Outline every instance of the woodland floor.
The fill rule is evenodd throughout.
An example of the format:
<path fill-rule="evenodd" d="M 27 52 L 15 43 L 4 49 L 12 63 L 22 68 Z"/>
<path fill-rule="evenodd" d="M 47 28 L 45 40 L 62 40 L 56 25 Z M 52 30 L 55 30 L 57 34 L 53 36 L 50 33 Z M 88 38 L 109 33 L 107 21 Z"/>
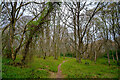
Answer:
<path fill-rule="evenodd" d="M 97 63 L 95 65 L 94 61 L 88 60 L 83 60 L 82 58 L 82 63 L 78 63 L 75 58 L 71 58 L 65 57 L 65 60 L 63 57 L 59 57 L 58 60 L 54 60 L 54 57 L 46 57 L 46 59 L 35 57 L 34 58 L 34 59 L 30 61 L 29 62 L 27 65 L 23 66 L 17 66 L 9 65 L 10 62 L 13 62 L 5 58 L 2 59 L 2 77 L 5 78 L 118 78 L 119 76 L 119 68 L 116 64 L 116 61 L 115 63 L 111 61 L 111 65 L 110 67 L 107 63 L 107 59 L 103 58 L 97 59 Z M 15 62 L 19 62 L 21 58 L 20 56 L 17 56 L 17 58 Z M 85 64 L 87 62 L 90 64 Z"/>

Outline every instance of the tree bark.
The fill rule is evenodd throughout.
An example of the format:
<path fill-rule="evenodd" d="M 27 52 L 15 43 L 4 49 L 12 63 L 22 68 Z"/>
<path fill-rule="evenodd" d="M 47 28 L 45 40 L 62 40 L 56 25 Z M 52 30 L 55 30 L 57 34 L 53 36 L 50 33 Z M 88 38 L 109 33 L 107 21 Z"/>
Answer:
<path fill-rule="evenodd" d="M 47 40 L 46 38 L 46 45 L 47 47 L 46 54 L 48 54 L 49 56 L 50 52 L 50 33 L 49 22 L 47 22 L 46 32 L 46 36 Z M 48 19 L 50 18 L 48 17 L 47 17 Z"/>
<path fill-rule="evenodd" d="M 96 56 L 96 51 L 94 52 L 95 58 L 94 62 L 95 60 L 95 64 L 96 64 L 97 54 Z"/>
<path fill-rule="evenodd" d="M 75 49 L 76 61 L 77 59 L 78 61 L 78 52 L 76 50 L 77 50 L 76 39 L 77 41 L 76 29 L 76 13 L 75 13 L 73 21 L 74 23 L 74 35 L 75 43 L 74 41 Z"/>
<path fill-rule="evenodd" d="M 29 40 L 28 38 L 26 45 L 25 43 L 25 49 L 23 53 L 23 59 L 21 60 L 24 64 L 25 62 L 25 61 L 27 54 L 29 50 L 29 46 L 32 41 L 32 40 L 34 33 L 35 32 L 31 31 L 29 36 Z"/>
<path fill-rule="evenodd" d="M 109 67 L 110 65 L 110 61 L 109 56 L 109 52 L 107 52 L 108 61 Z"/>
<path fill-rule="evenodd" d="M 79 15 L 80 11 L 79 13 L 80 6 L 80 2 L 77 2 L 77 6 L 78 10 L 77 15 L 77 23 L 78 31 L 77 29 L 78 37 L 79 41 L 78 50 L 81 51 L 81 46 L 82 48 L 81 43 L 80 32 L 79 19 Z M 81 53 L 79 51 L 78 56 L 79 58 L 78 62 L 81 63 Z"/>
<path fill-rule="evenodd" d="M 113 61 L 115 64 L 115 59 L 113 54 L 113 50 L 112 52 Z"/>
<path fill-rule="evenodd" d="M 119 58 L 118 57 L 117 48 L 116 51 L 116 57 L 118 63 Z"/>
<path fill-rule="evenodd" d="M 53 48 L 54 52 L 54 59 L 57 59 L 57 50 L 56 37 L 56 27 L 55 22 L 56 12 L 55 10 L 53 22 L 54 26 L 54 31 L 53 38 L 54 50 Z"/>

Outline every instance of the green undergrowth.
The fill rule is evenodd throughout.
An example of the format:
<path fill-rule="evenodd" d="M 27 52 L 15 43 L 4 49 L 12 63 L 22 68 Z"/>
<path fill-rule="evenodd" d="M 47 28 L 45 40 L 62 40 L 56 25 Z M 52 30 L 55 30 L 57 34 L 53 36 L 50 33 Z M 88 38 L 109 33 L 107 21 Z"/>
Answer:
<path fill-rule="evenodd" d="M 108 65 L 107 60 L 108 59 L 98 59 L 98 62 L 97 60 L 96 65 L 93 61 L 89 60 L 83 60 L 82 58 L 82 63 L 80 63 L 76 62 L 76 59 L 74 58 L 70 58 L 72 59 L 66 62 L 61 66 L 62 72 L 65 76 L 66 74 L 66 78 L 118 78 L 118 66 L 114 63 L 113 63 L 111 59 L 111 66 Z M 84 64 L 87 63 L 89 64 Z"/>
<path fill-rule="evenodd" d="M 28 65 L 22 66 L 17 65 L 19 66 L 10 65 L 10 63 L 13 63 L 13 61 L 9 59 L 5 58 L 2 58 L 2 77 L 5 78 L 49 78 L 50 74 L 49 71 L 56 72 L 57 72 L 58 65 L 61 63 L 62 63 L 63 60 L 67 60 L 66 59 L 60 58 L 57 59 L 59 60 L 55 60 L 54 57 L 46 57 L 46 59 L 35 57 L 28 63 L 26 64 Z M 18 55 L 15 61 L 15 63 L 21 62 L 20 61 L 22 58 L 22 56 L 20 55 Z"/>
<path fill-rule="evenodd" d="M 58 60 L 55 60 L 54 57 L 46 57 L 46 59 L 40 58 L 34 58 L 34 61 L 33 62 L 28 64 L 30 66 L 32 67 L 30 68 L 37 69 L 47 69 L 48 71 L 57 72 L 58 70 L 58 65 L 64 61 L 65 60 L 66 60 L 70 59 L 68 58 L 63 59 L 63 57 L 60 58 L 59 56 Z"/>
<path fill-rule="evenodd" d="M 101 58 L 97 59 L 97 61 L 95 65 L 94 61 L 82 59 L 82 63 L 78 63 L 75 58 L 67 58 L 66 56 L 65 60 L 63 57 L 59 57 L 58 60 L 55 60 L 54 57 L 46 57 L 46 59 L 35 57 L 37 56 L 34 56 L 29 63 L 24 66 L 17 66 L 11 65 L 9 64 L 14 62 L 13 61 L 9 59 L 3 58 L 2 59 L 2 77 L 5 78 L 49 78 L 50 76 L 50 71 L 56 73 L 57 73 L 58 69 L 58 65 L 64 61 L 66 61 L 66 62 L 62 64 L 60 69 L 62 70 L 62 74 L 67 78 L 118 78 L 119 75 L 117 74 L 119 73 L 118 70 L 118 66 L 116 64 L 117 62 L 114 63 L 111 59 L 110 61 L 111 63 L 111 66 L 109 66 L 106 58 Z M 18 55 L 16 60 L 15 61 L 16 63 L 20 62 L 20 61 L 22 58 L 22 56 L 20 55 Z M 85 64 L 86 63 L 88 64 Z"/>
<path fill-rule="evenodd" d="M 12 60 L 4 58 L 2 58 L 2 77 L 5 78 L 47 78 L 48 75 L 49 77 L 49 72 L 45 70 L 41 70 L 33 69 L 28 66 L 29 67 L 25 67 L 17 66 L 9 65 L 9 63 L 12 63 Z M 20 61 L 19 60 L 19 58 L 17 58 L 16 62 Z"/>
<path fill-rule="evenodd" d="M 41 70 L 37 70 L 29 68 L 24 68 L 16 67 L 8 65 L 2 65 L 2 77 L 5 78 L 45 78 L 49 75 L 48 71 L 44 70 L 45 71 Z"/>

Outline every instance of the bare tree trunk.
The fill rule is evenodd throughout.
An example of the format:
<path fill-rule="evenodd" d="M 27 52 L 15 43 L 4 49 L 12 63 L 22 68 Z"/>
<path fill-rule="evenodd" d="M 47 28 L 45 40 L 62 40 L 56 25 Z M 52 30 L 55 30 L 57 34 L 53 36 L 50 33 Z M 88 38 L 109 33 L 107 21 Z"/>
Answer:
<path fill-rule="evenodd" d="M 110 61 L 109 56 L 109 52 L 107 52 L 108 61 L 109 67 L 110 65 Z"/>
<path fill-rule="evenodd" d="M 81 54 L 79 52 L 79 63 L 81 63 Z"/>
<path fill-rule="evenodd" d="M 50 33 L 49 22 L 47 22 L 46 33 L 46 39 L 47 37 L 46 42 L 46 47 L 47 45 L 46 50 L 47 48 L 46 53 L 47 54 L 49 55 L 50 53 Z M 49 21 L 49 16 L 47 18 Z"/>
<path fill-rule="evenodd" d="M 76 50 L 77 50 L 76 41 L 77 36 L 76 33 L 76 12 L 74 16 L 74 22 L 73 20 L 74 24 L 74 36 L 75 42 L 74 46 L 75 44 L 75 49 L 76 60 L 78 60 L 78 52 Z"/>
<path fill-rule="evenodd" d="M 117 63 L 119 59 L 118 60 L 118 56 L 117 49 L 116 50 L 116 55 Z"/>
<path fill-rule="evenodd" d="M 44 34 L 44 28 L 42 26 L 41 31 L 42 37 L 41 42 L 42 46 L 41 44 L 42 49 L 43 59 L 47 58 L 46 57 L 45 47 Z"/>
<path fill-rule="evenodd" d="M 54 30 L 53 34 L 54 32 L 53 36 L 53 40 L 54 48 L 53 46 L 54 50 L 53 48 L 54 52 L 54 59 L 57 59 L 57 50 L 56 37 L 56 31 L 55 20 L 56 12 L 55 10 L 53 22 L 54 26 Z"/>
<path fill-rule="evenodd" d="M 54 59 L 57 59 L 57 46 L 55 41 L 54 47 L 54 51 L 55 55 L 54 53 Z"/>
<path fill-rule="evenodd" d="M 17 4 L 17 2 L 14 2 L 14 6 L 11 2 L 12 9 L 12 13 L 11 11 L 12 18 L 10 28 L 10 44 L 12 56 L 13 62 L 16 58 L 16 53 L 14 53 L 13 46 L 14 35 L 15 29 L 16 19 L 15 21 L 15 16 Z"/>
<path fill-rule="evenodd" d="M 25 45 L 25 49 L 23 53 L 23 59 L 21 60 L 24 64 L 25 62 L 23 61 L 25 61 L 27 54 L 29 50 L 29 46 L 32 40 L 32 38 L 33 34 L 31 34 L 26 44 Z"/>
<path fill-rule="evenodd" d="M 65 60 L 65 51 L 63 54 L 64 57 L 63 57 Z M 64 49 L 65 49 L 65 48 L 64 47 Z"/>
<path fill-rule="evenodd" d="M 77 62 L 81 63 L 81 52 L 80 54 L 81 50 L 81 46 L 82 47 L 81 43 L 80 32 L 79 19 L 79 12 L 80 6 L 80 2 L 77 2 L 77 6 L 78 10 L 77 15 L 77 22 L 78 32 L 77 30 L 79 42 L 78 46 L 79 54 L 78 53 L 79 61 Z"/>
<path fill-rule="evenodd" d="M 12 53 L 12 59 L 15 60 L 16 56 L 14 53 L 13 46 L 13 42 L 14 38 L 13 40 L 14 36 L 14 30 L 15 32 L 14 27 L 15 26 L 14 23 L 10 26 L 10 50 L 11 48 L 10 52 Z"/>
<path fill-rule="evenodd" d="M 44 56 L 43 59 L 46 59 L 46 52 L 44 52 Z"/>
<path fill-rule="evenodd" d="M 60 25 L 60 12 L 58 12 L 58 16 L 57 27 L 57 37 L 56 35 L 57 39 L 57 53 L 60 57 L 60 45 L 61 47 L 60 42 L 60 30 L 61 32 Z"/>
<path fill-rule="evenodd" d="M 96 51 L 94 52 L 95 58 L 95 65 L 96 63 L 96 57 L 97 59 Z"/>
<path fill-rule="evenodd" d="M 33 31 L 31 29 L 29 36 L 29 37 L 25 45 L 24 52 L 23 53 L 23 57 L 21 61 L 21 62 L 25 63 L 25 60 L 27 56 L 27 54 L 29 50 L 30 43 L 32 42 L 33 36 L 35 33 L 37 29 Z"/>
<path fill-rule="evenodd" d="M 113 62 L 115 63 L 114 55 L 113 54 L 113 50 L 112 52 Z"/>
<path fill-rule="evenodd" d="M 7 52 L 7 53 L 6 57 L 10 59 L 12 59 L 12 57 L 10 45 L 10 28 L 9 31 L 7 38 L 8 38 L 6 46 Z M 2 46 L 4 43 L 5 42 L 2 42 Z M 3 38 L 4 35 L 2 35 L 2 39 Z M 2 51 L 4 50 L 2 47 Z M 2 40 L 2 41 L 3 41 L 4 40 Z M 3 53 L 4 52 L 2 52 L 2 53 Z"/>

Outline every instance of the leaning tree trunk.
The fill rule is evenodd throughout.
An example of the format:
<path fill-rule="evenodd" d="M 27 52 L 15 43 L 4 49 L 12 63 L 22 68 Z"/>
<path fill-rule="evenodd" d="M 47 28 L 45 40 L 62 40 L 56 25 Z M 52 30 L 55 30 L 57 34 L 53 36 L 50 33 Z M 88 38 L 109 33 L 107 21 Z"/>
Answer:
<path fill-rule="evenodd" d="M 40 17 L 40 21 L 39 24 L 35 27 L 34 28 L 36 29 L 31 30 L 30 33 L 29 38 L 26 43 L 25 46 L 24 54 L 23 57 L 22 62 L 24 62 L 27 54 L 29 50 L 29 46 L 31 42 L 34 35 L 41 26 L 41 25 L 45 23 L 44 21 L 49 14 L 51 12 L 53 12 L 51 11 L 55 8 L 51 5 L 54 5 L 56 3 L 50 3 L 48 4 L 50 8 L 48 9 L 46 14 L 44 13 L 40 14 L 42 15 L 45 14 L 45 16 L 41 18 Z M 38 19 L 38 21 L 39 21 L 39 20 Z"/>
<path fill-rule="evenodd" d="M 24 63 L 25 63 L 25 61 L 27 54 L 29 50 L 29 46 L 32 41 L 33 36 L 35 32 L 36 31 L 30 31 L 30 34 L 28 39 L 25 45 L 25 48 L 23 53 L 23 57 L 21 61 Z"/>

